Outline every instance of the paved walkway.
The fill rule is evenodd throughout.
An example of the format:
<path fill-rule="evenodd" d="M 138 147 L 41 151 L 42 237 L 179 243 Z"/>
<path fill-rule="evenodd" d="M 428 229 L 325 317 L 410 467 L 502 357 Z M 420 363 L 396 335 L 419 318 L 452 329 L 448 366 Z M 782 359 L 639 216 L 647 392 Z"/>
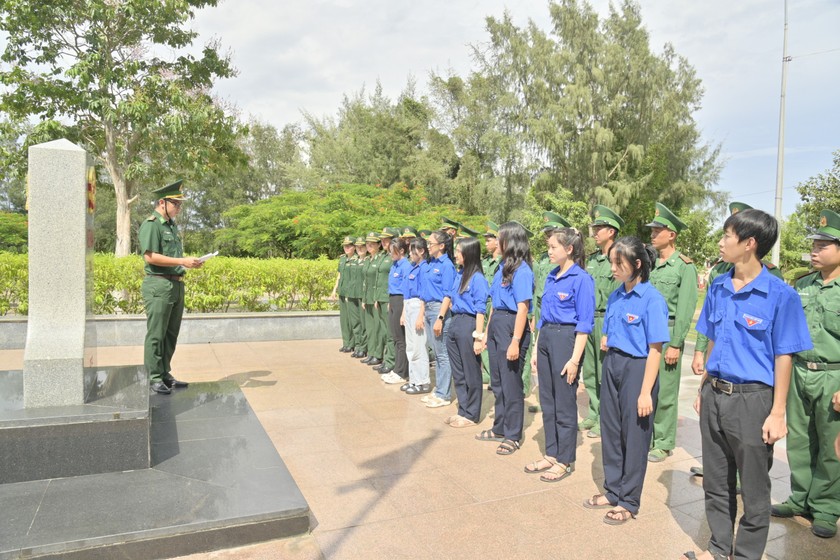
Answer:
<path fill-rule="evenodd" d="M 684 368 L 678 448 L 666 462 L 649 465 L 639 517 L 617 528 L 602 523 L 603 512 L 584 509 L 581 501 L 598 492 L 603 478 L 599 440 L 579 437 L 576 473 L 558 484 L 547 484 L 522 471 L 525 464 L 539 457 L 543 432 L 540 414 L 526 413 L 523 449 L 508 457 L 495 455 L 495 444 L 476 441 L 473 434 L 493 424 L 486 416 L 478 428 L 454 429 L 442 423 L 456 406 L 428 409 L 417 398 L 404 395 L 397 385 L 385 385 L 370 368 L 337 351 L 340 341 L 313 341 L 180 345 L 173 364 L 178 377 L 190 381 L 237 380 L 309 503 L 313 514 L 313 531 L 307 536 L 186 557 L 190 560 L 277 559 L 421 559 L 676 558 L 685 550 L 699 550 L 708 540 L 700 481 L 689 475 L 689 467 L 699 465 L 700 439 L 696 416 L 690 406 L 698 380 Z M 766 559 L 824 559 L 840 557 L 839 538 L 824 540 L 812 536 L 804 520 L 772 520 Z M 99 348 L 96 361 L 102 365 L 142 363 L 142 347 Z M 773 500 L 785 500 L 789 490 L 784 448 L 778 445 L 773 470 Z M 0 369 L 21 369 L 23 351 L 0 351 Z M 484 413 L 492 413 L 492 393 L 485 392 Z M 579 407 L 584 411 L 587 397 L 581 388 Z M 525 404 L 538 404 L 535 395 Z"/>

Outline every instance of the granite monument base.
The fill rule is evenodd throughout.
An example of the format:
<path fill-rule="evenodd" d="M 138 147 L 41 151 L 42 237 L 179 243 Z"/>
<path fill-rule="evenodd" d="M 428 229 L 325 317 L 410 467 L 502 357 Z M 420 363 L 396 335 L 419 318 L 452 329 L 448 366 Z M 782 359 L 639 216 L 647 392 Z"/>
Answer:
<path fill-rule="evenodd" d="M 149 394 L 147 377 L 143 366 L 85 368 L 83 374 L 84 404 L 25 408 L 24 403 L 24 374 L 20 371 L 0 371 L 0 484 L 148 468 L 150 464 Z"/>
<path fill-rule="evenodd" d="M 23 558 L 101 559 L 110 558 L 155 559 L 226 548 L 305 533 L 310 528 L 309 507 L 237 384 L 233 382 L 195 383 L 168 396 L 151 394 L 151 468 L 129 471 L 0 485 L 0 502 L 5 512 L 0 521 L 0 560 Z"/>

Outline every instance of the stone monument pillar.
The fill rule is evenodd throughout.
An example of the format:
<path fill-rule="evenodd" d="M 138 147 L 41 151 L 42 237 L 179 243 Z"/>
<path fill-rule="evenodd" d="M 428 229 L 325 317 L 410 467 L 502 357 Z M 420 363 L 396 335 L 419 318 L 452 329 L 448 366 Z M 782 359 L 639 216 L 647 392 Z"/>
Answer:
<path fill-rule="evenodd" d="M 24 408 L 81 405 L 85 402 L 84 372 L 85 343 L 92 289 L 93 221 L 93 187 L 92 162 L 86 151 L 64 139 L 29 147 L 29 311 L 27 337 L 24 358 Z"/>

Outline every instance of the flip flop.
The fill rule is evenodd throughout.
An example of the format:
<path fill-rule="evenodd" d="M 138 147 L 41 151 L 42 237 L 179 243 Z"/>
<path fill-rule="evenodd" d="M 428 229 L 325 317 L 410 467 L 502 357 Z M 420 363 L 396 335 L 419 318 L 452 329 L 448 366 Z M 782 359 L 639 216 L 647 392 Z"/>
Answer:
<path fill-rule="evenodd" d="M 474 437 L 477 440 L 483 441 L 500 442 L 504 441 L 505 437 L 496 435 L 492 430 L 484 430 Z"/>
<path fill-rule="evenodd" d="M 605 515 L 603 519 L 605 524 L 614 525 L 620 525 L 625 523 L 632 519 L 635 519 L 635 515 L 627 510 L 623 510 L 612 509 Z M 617 519 L 609 516 L 612 514 L 619 514 L 622 516 Z"/>
<path fill-rule="evenodd" d="M 457 428 L 462 428 L 476 425 L 475 422 L 467 418 L 459 416 L 453 420 L 449 423 L 450 427 Z"/>
<path fill-rule="evenodd" d="M 609 503 L 601 504 L 596 503 L 599 498 L 605 496 L 602 494 L 594 494 L 591 498 L 584 501 L 583 506 L 589 509 L 600 509 L 611 508 L 615 507 L 614 505 Z"/>

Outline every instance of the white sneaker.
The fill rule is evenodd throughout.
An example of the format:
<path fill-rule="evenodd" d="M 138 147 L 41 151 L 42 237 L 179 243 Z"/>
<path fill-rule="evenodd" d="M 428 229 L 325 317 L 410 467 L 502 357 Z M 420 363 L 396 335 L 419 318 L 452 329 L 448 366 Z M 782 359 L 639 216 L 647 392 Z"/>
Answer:
<path fill-rule="evenodd" d="M 383 377 L 383 381 L 388 384 L 401 384 L 405 382 L 405 381 L 402 377 L 395 373 L 391 372 L 392 373 L 387 374 Z"/>
<path fill-rule="evenodd" d="M 451 400 L 442 399 L 436 396 L 432 396 L 431 399 L 426 402 L 426 406 L 430 408 L 435 408 L 440 407 L 447 406 L 451 404 Z"/>

